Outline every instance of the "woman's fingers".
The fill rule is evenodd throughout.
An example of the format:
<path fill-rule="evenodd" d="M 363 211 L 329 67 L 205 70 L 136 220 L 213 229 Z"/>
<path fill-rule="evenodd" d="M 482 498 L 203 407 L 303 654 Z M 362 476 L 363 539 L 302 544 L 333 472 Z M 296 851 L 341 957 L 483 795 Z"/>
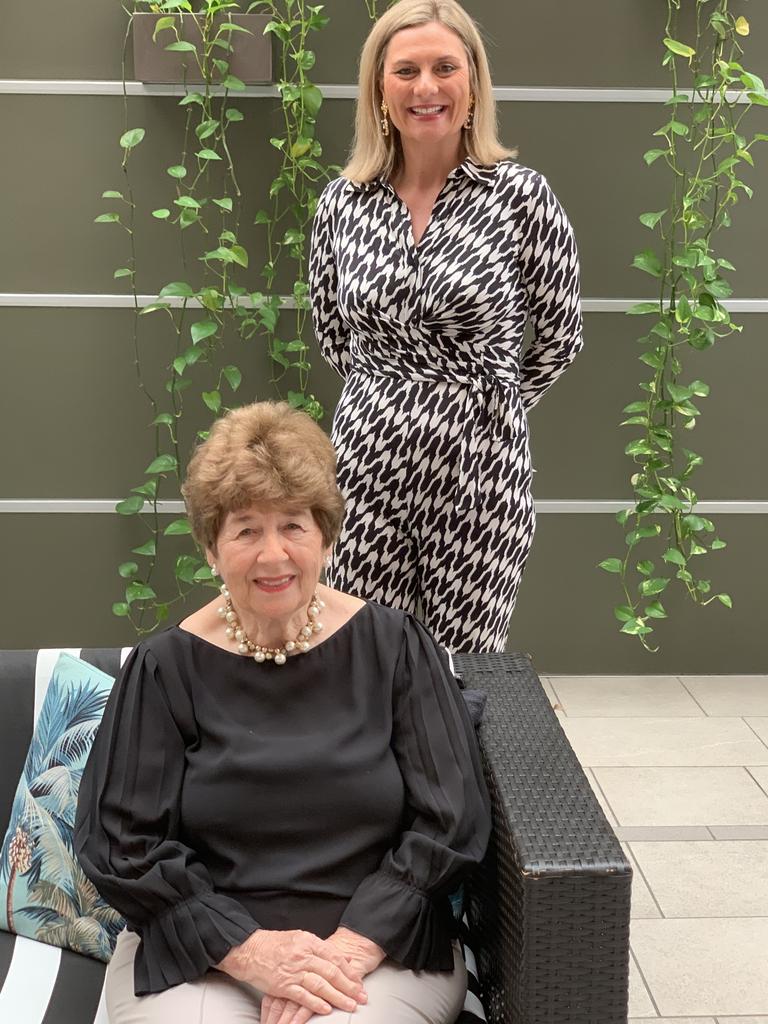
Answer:
<path fill-rule="evenodd" d="M 282 1016 L 287 1001 L 283 999 L 266 995 L 262 1001 L 261 1008 L 261 1024 L 277 1024 Z"/>
<path fill-rule="evenodd" d="M 276 1024 L 306 1024 L 314 1015 L 312 1011 L 289 1000 L 286 1004 L 282 1014 Z"/>
<path fill-rule="evenodd" d="M 359 974 L 353 966 L 348 958 L 333 944 L 325 940 L 320 940 L 316 947 L 313 948 L 313 952 L 316 956 L 328 961 L 337 967 L 341 973 L 351 980 L 359 984 L 360 979 Z"/>
<path fill-rule="evenodd" d="M 342 956 L 343 967 L 330 960 L 322 953 L 311 958 L 308 964 L 308 971 L 317 975 L 327 982 L 336 990 L 359 1001 L 363 990 L 360 973 Z"/>

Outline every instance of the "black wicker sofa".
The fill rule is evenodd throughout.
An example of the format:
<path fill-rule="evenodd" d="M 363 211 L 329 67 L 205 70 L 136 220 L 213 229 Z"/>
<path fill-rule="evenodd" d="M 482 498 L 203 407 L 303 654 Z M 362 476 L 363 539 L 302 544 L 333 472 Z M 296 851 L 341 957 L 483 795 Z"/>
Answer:
<path fill-rule="evenodd" d="M 453 659 L 466 687 L 487 691 L 488 699 L 480 735 L 487 778 L 493 801 L 494 829 L 489 855 L 467 894 L 471 942 L 477 953 L 482 1001 L 490 1024 L 626 1024 L 629 958 L 630 867 L 593 794 L 528 659 L 520 655 L 462 655 Z M 102 994 L 103 963 L 0 931 L 0 1021 L 23 1020 L 32 1024 L 108 1024 Z M 0 651 L 0 837 L 5 833 L 16 786 L 30 741 L 42 677 L 52 667 L 57 651 Z M 68 650 L 114 676 L 120 659 L 119 650 Z"/>

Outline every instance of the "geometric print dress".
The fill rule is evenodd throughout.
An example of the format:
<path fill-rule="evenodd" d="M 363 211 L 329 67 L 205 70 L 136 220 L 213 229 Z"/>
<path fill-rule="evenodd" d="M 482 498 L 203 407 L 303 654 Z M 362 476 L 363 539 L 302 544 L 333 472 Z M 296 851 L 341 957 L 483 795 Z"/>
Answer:
<path fill-rule="evenodd" d="M 577 248 L 569 221 L 542 174 L 509 160 L 483 167 L 468 159 L 449 174 L 419 245 L 414 245 L 409 210 L 386 180 L 356 184 L 341 176 L 328 184 L 320 197 L 314 223 L 310 264 L 310 290 L 314 330 L 323 355 L 345 380 L 331 434 L 338 456 L 338 480 L 348 511 L 326 577 L 332 587 L 416 614 L 444 647 L 455 652 L 504 651 L 511 615 L 535 530 L 527 414 L 583 347 Z M 531 322 L 532 343 L 522 352 L 524 329 Z"/>

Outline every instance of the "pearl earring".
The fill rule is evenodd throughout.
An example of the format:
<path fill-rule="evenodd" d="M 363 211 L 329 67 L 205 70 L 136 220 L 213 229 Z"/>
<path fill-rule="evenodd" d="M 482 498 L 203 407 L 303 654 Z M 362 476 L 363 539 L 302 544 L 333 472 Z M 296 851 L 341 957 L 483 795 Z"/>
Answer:
<path fill-rule="evenodd" d="M 381 132 L 384 137 L 390 136 L 390 128 L 388 118 L 388 105 L 382 100 L 381 107 L 382 118 L 380 123 L 381 127 Z"/>
<path fill-rule="evenodd" d="M 211 572 L 213 576 L 217 576 L 219 575 L 217 567 L 215 563 L 212 563 L 210 567 Z"/>

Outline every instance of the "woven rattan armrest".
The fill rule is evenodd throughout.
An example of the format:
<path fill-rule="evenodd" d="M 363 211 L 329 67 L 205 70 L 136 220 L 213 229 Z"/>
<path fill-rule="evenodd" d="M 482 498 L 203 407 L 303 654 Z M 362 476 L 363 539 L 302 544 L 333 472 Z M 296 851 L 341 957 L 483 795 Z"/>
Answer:
<path fill-rule="evenodd" d="M 469 890 L 469 919 L 478 958 L 484 1004 L 490 1024 L 627 1024 L 631 869 L 527 657 L 519 654 L 454 655 L 455 665 L 466 687 L 485 690 L 489 697 L 479 735 L 493 807 L 493 834 L 487 858 Z"/>

